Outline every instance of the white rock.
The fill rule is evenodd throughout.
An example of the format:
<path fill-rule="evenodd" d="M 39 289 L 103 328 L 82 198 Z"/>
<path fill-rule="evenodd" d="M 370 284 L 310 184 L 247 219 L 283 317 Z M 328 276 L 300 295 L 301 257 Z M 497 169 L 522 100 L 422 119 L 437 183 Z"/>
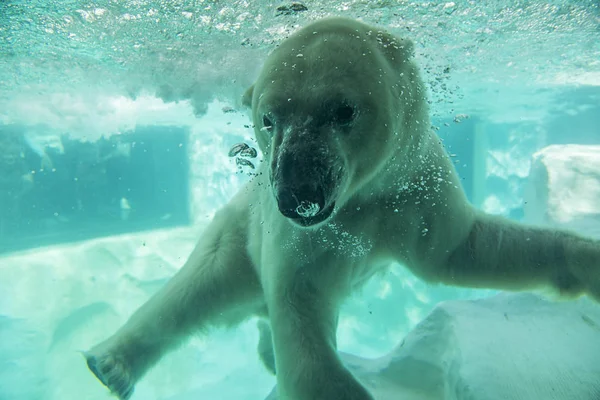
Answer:
<path fill-rule="evenodd" d="M 569 302 L 553 303 L 532 294 L 501 294 L 490 298 L 464 301 L 449 301 L 441 304 L 411 332 L 399 346 L 386 356 L 376 359 L 368 359 L 342 354 L 344 362 L 372 393 L 376 400 L 473 400 L 532 400 L 536 399 L 553 400 L 600 399 L 600 321 L 600 306 L 586 299 Z M 274 400 L 278 398 L 274 390 L 267 399 Z"/>
<path fill-rule="evenodd" d="M 573 229 L 588 235 L 600 236 L 600 146 L 568 145 L 551 145 L 534 154 L 533 161 L 528 184 L 525 191 L 525 202 L 524 207 L 526 220 L 533 223 Z"/>

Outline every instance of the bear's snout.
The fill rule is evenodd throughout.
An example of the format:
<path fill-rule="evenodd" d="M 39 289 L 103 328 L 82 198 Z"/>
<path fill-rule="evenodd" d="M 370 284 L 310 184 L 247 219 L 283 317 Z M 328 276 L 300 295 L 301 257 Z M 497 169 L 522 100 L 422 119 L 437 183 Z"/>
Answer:
<path fill-rule="evenodd" d="M 297 131 L 291 131 L 275 149 L 271 161 L 269 174 L 274 196 L 280 213 L 296 224 L 305 227 L 315 225 L 328 219 L 332 214 L 335 207 L 336 199 L 342 176 L 340 172 L 344 169 L 339 166 L 340 159 L 333 156 L 332 149 L 317 136 L 305 134 L 290 134 Z"/>

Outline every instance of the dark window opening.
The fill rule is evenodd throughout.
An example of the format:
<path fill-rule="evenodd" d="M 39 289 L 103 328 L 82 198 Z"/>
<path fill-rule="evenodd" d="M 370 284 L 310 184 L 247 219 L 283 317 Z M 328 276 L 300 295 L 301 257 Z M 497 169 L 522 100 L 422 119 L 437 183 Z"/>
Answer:
<path fill-rule="evenodd" d="M 162 126 L 137 127 L 132 131 L 93 141 L 78 140 L 63 135 L 58 146 L 47 147 L 36 144 L 26 134 L 26 127 L 17 125 L 0 126 L 0 253 L 132 232 L 173 227 L 190 224 L 189 200 L 188 130 L 180 127 Z"/>

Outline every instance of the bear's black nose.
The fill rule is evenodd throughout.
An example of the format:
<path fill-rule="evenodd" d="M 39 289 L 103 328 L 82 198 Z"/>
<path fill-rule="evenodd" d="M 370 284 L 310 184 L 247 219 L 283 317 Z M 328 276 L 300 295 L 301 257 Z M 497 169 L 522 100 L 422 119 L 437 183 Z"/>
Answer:
<path fill-rule="evenodd" d="M 296 188 L 285 187 L 278 190 L 276 197 L 279 210 L 287 218 L 312 217 L 318 214 L 325 206 L 325 197 L 322 188 L 308 184 L 304 184 Z"/>

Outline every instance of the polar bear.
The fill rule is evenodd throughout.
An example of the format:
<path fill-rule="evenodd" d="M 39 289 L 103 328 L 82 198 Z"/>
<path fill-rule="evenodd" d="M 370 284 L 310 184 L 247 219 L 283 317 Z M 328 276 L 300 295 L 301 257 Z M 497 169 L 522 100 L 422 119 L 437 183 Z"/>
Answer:
<path fill-rule="evenodd" d="M 346 296 L 392 262 L 401 262 L 423 280 L 467 287 L 521 290 L 543 286 L 551 287 L 566 295 L 588 294 L 600 300 L 600 242 L 566 232 L 526 226 L 480 212 L 468 203 L 452 164 L 430 125 L 425 88 L 413 59 L 413 43 L 357 21 L 337 17 L 320 20 L 294 33 L 269 55 L 257 80 L 244 97 L 251 109 L 256 137 L 264 156 L 256 177 L 216 214 L 182 269 L 111 337 L 86 353 L 88 367 L 118 398 L 129 399 L 136 383 L 162 356 L 194 332 L 213 326 L 232 326 L 255 314 L 269 318 L 279 398 L 289 400 L 368 400 L 373 398 L 342 364 L 336 353 L 336 329 L 340 304 Z"/>

